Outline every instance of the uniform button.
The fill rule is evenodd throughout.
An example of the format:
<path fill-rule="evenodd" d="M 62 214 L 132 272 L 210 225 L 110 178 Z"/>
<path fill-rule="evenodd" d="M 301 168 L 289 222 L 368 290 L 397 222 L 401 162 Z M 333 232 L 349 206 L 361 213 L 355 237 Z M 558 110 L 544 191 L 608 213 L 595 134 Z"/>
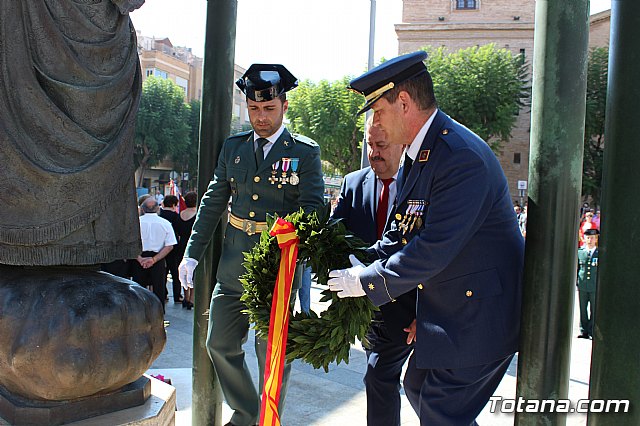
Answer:
<path fill-rule="evenodd" d="M 442 132 L 443 135 L 447 135 L 449 133 L 448 129 L 443 129 Z"/>
<path fill-rule="evenodd" d="M 260 183 L 261 178 L 259 176 L 255 176 L 254 178 L 254 182 L 258 183 L 259 181 Z"/>
<path fill-rule="evenodd" d="M 283 187 L 282 184 L 278 184 L 278 188 L 281 189 Z"/>
<path fill-rule="evenodd" d="M 235 181 L 234 177 L 231 177 L 230 180 L 230 182 L 234 182 Z"/>
<path fill-rule="evenodd" d="M 407 244 L 407 240 L 404 238 L 403 237 L 401 241 L 403 245 L 406 245 Z"/>
<path fill-rule="evenodd" d="M 418 284 L 418 289 L 421 290 L 423 289 L 423 284 L 421 283 Z"/>
<path fill-rule="evenodd" d="M 402 219 L 402 215 L 400 213 L 396 213 L 395 218 L 396 220 L 400 220 Z"/>
<path fill-rule="evenodd" d="M 249 215 L 251 218 L 255 217 L 256 213 L 252 211 L 250 213 L 249 211 Z"/>
<path fill-rule="evenodd" d="M 256 201 L 260 198 L 259 197 L 258 194 L 253 194 L 252 197 L 253 200 Z"/>
<path fill-rule="evenodd" d="M 467 290 L 465 294 L 468 298 L 469 297 L 473 296 L 473 292 L 471 290 Z"/>

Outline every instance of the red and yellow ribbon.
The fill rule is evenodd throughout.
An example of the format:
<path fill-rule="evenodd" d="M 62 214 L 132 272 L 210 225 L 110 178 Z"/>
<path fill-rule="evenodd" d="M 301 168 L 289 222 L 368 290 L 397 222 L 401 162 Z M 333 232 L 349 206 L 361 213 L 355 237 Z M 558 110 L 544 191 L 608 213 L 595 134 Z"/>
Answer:
<path fill-rule="evenodd" d="M 290 298 L 297 258 L 299 238 L 292 223 L 279 217 L 270 231 L 270 236 L 276 236 L 281 252 L 281 258 L 273 295 L 270 318 L 265 367 L 264 386 L 262 393 L 260 421 L 260 426 L 280 426 L 278 407 L 285 361 L 286 347 L 290 312 L 289 307 Z"/>

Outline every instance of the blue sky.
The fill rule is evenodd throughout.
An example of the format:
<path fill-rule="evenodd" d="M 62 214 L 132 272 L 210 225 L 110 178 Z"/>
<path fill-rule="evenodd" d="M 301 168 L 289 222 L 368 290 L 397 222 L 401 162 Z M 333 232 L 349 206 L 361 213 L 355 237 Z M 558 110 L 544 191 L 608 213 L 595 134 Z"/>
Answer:
<path fill-rule="evenodd" d="M 236 63 L 246 68 L 252 63 L 282 63 L 300 79 L 311 79 L 317 81 L 321 79 L 335 80 L 346 75 L 358 75 L 366 69 L 368 58 L 369 20 L 371 0 L 238 0 L 236 51 Z M 207 0 L 147 0 L 143 7 L 131 14 L 136 30 L 141 30 L 143 35 L 160 38 L 169 37 L 174 45 L 191 47 L 196 55 L 203 56 Z M 397 55 L 397 40 L 393 24 L 401 22 L 402 0 L 376 0 L 376 33 L 374 57 L 377 61 L 381 57 L 391 58 Z M 611 0 L 591 0 L 591 12 L 595 13 L 610 8 Z"/>

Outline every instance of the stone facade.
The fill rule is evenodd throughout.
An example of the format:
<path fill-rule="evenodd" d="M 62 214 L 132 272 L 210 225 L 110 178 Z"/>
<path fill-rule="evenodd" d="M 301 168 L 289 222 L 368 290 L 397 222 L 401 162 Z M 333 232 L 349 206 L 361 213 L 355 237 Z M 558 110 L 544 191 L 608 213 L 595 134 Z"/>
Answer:
<path fill-rule="evenodd" d="M 590 21 L 589 48 L 600 47 L 608 47 L 610 38 L 610 29 L 611 9 L 592 15 Z"/>
<path fill-rule="evenodd" d="M 525 0 L 517 2 L 503 0 L 461 1 L 455 0 L 403 0 L 403 23 L 395 25 L 399 43 L 399 54 L 415 51 L 424 46 L 444 47 L 451 52 L 468 47 L 495 43 L 498 48 L 505 48 L 516 54 L 523 54 L 530 68 L 533 55 L 535 0 Z M 518 189 L 518 181 L 528 181 L 528 175 L 530 124 L 530 110 L 527 106 L 520 112 L 510 141 L 504 144 L 498 156 L 507 178 L 512 199 L 520 203 L 526 200 L 526 193 L 521 193 Z M 458 9 L 459 4 L 472 8 Z"/>
<path fill-rule="evenodd" d="M 517 2 L 502 0 L 403 0 L 402 23 L 395 25 L 399 46 L 399 54 L 412 52 L 425 46 L 444 47 L 451 52 L 468 47 L 495 43 L 497 47 L 507 49 L 516 54 L 523 54 L 531 71 L 533 54 L 535 0 L 524 0 Z M 520 112 L 510 141 L 502 146 L 499 158 L 508 180 L 512 200 L 522 203 L 526 198 L 526 193 L 522 194 L 518 189 L 518 181 L 528 181 L 530 125 L 530 108 L 526 107 Z M 589 48 L 609 46 L 610 17 L 611 10 L 591 15 Z"/>

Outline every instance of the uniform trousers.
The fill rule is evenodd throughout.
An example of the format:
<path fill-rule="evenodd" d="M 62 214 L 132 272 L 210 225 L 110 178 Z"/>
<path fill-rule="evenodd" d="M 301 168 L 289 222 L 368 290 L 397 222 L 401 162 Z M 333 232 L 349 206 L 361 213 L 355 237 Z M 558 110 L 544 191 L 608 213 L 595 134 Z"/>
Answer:
<path fill-rule="evenodd" d="M 249 328 L 248 315 L 241 313 L 246 307 L 240 299 L 243 290 L 236 285 L 227 285 L 217 282 L 211 299 L 207 341 L 206 345 L 222 389 L 226 402 L 234 412 L 229 422 L 237 426 L 247 426 L 257 424 L 259 419 L 260 395 L 263 385 L 266 358 L 267 342 L 256 337 L 254 347 L 259 365 L 259 390 L 255 389 L 245 358 L 245 352 L 242 347 L 247 340 Z M 285 364 L 279 403 L 279 413 L 282 414 L 288 386 L 288 380 L 291 368 L 291 363 Z M 290 302 L 292 306 L 295 302 L 295 291 L 299 286 L 300 274 L 297 270 Z"/>
<path fill-rule="evenodd" d="M 166 295 L 166 265 L 164 259 L 162 259 L 149 268 L 145 269 L 135 260 L 131 260 L 132 266 L 132 280 L 144 287 L 151 286 L 154 294 L 158 297 L 164 310 Z M 152 257 L 158 254 L 157 252 L 150 251 L 146 251 L 141 254 L 142 257 Z"/>
<path fill-rule="evenodd" d="M 582 334 L 588 334 L 589 336 L 593 336 L 593 332 L 596 292 L 591 292 L 579 290 L 578 293 L 579 298 L 580 320 L 580 329 Z"/>
<path fill-rule="evenodd" d="M 409 401 L 420 419 L 421 426 L 462 426 L 477 425 L 475 420 L 487 403 L 497 388 L 509 366 L 514 355 L 486 364 L 472 367 L 452 369 L 419 369 L 416 364 L 416 356 L 415 352 L 410 358 L 404 380 L 405 392 Z"/>
<path fill-rule="evenodd" d="M 368 365 L 364 378 L 367 401 L 367 426 L 400 426 L 400 412 L 401 408 L 400 383 L 402 369 L 413 348 L 414 344 L 408 345 L 402 338 L 406 338 L 407 332 L 399 338 L 392 339 L 383 321 L 380 312 L 376 312 L 376 319 L 372 324 L 367 334 L 371 349 L 366 349 Z"/>

